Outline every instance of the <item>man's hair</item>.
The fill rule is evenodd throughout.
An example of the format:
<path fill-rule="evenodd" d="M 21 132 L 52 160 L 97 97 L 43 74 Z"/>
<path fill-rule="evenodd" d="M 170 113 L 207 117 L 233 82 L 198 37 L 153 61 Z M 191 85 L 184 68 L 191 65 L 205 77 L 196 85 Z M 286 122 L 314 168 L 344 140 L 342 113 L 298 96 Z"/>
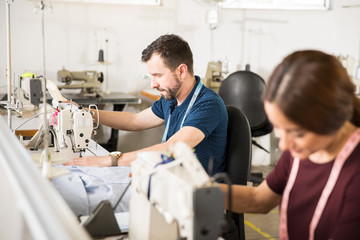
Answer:
<path fill-rule="evenodd" d="M 194 74 L 193 67 L 193 56 L 190 48 L 188 43 L 179 36 L 172 34 L 167 34 L 161 36 L 150 44 L 147 48 L 143 50 L 141 61 L 146 62 L 151 58 L 153 54 L 159 54 L 162 59 L 164 63 L 171 71 L 175 71 L 178 66 L 182 64 L 187 64 L 188 72 L 192 75 Z"/>
<path fill-rule="evenodd" d="M 264 100 L 275 104 L 279 107 L 286 117 L 303 128 L 319 134 L 329 134 L 336 131 L 348 120 L 358 126 L 360 125 L 360 102 L 355 93 L 355 87 L 346 70 L 336 57 L 319 51 L 310 50 L 295 52 L 286 57 L 276 68 L 270 77 L 267 87 L 264 93 Z"/>

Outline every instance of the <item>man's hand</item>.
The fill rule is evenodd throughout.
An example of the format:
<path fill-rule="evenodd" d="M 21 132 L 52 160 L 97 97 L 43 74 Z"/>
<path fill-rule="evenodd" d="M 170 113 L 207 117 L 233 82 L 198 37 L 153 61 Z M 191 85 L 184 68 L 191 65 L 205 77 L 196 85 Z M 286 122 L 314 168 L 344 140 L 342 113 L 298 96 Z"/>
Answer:
<path fill-rule="evenodd" d="M 68 166 L 73 166 L 71 165 L 80 166 L 87 166 L 106 167 L 111 167 L 111 157 L 109 156 L 88 156 L 84 157 L 77 158 L 64 162 L 63 165 Z"/>

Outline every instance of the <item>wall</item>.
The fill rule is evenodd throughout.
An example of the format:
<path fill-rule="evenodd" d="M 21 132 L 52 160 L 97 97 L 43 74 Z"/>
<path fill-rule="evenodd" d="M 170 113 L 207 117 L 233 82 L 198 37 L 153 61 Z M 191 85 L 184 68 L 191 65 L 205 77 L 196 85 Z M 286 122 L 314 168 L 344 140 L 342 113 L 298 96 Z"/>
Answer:
<path fill-rule="evenodd" d="M 354 0 L 335 1 L 333 11 L 250 10 L 220 9 L 220 21 L 216 30 L 211 30 L 206 22 L 206 12 L 214 6 L 204 5 L 203 1 L 185 0 L 177 1 L 171 0 L 163 0 L 162 6 L 131 6 L 125 5 L 70 3 L 52 1 L 52 9 L 45 10 L 45 32 L 46 72 L 48 79 L 56 80 L 56 72 L 64 67 L 70 70 L 93 70 L 108 72 L 108 86 L 111 90 L 137 94 L 141 89 L 148 88 L 150 83 L 142 77 L 147 69 L 140 60 L 141 52 L 152 40 L 164 33 L 175 33 L 184 37 L 189 43 L 194 53 L 195 73 L 204 77 L 208 61 L 228 58 L 230 72 L 243 68 L 249 62 L 252 70 L 266 79 L 276 64 L 287 54 L 297 49 L 315 48 L 339 55 L 351 56 L 355 62 L 359 60 L 360 48 L 360 7 L 342 8 L 346 4 L 357 4 Z M 34 13 L 35 0 L 16 0 L 11 6 L 12 54 L 12 71 L 16 78 L 27 69 L 41 75 L 43 71 L 42 51 L 41 12 Z M 1 72 L 6 66 L 6 28 L 5 5 L 3 1 L 0 5 L 0 66 Z M 98 50 L 105 47 L 105 39 L 108 39 L 108 53 L 109 66 L 97 64 Z M 260 164 L 268 164 L 268 156 L 261 153 L 254 162 Z M 0 74 L 0 86 L 6 85 L 6 77 Z M 269 146 L 268 136 L 259 141 Z"/>

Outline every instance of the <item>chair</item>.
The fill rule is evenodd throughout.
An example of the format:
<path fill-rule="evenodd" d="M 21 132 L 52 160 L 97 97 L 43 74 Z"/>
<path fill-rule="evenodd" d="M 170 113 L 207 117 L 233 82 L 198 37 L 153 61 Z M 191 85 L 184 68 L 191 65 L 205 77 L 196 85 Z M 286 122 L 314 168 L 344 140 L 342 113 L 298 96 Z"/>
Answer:
<path fill-rule="evenodd" d="M 247 185 L 247 180 L 250 172 L 251 162 L 251 154 L 252 150 L 251 145 L 251 135 L 250 126 L 248 121 L 244 113 L 238 108 L 234 106 L 226 106 L 228 114 L 227 144 L 226 159 L 226 172 L 231 180 L 233 184 Z M 234 221 L 238 231 L 239 237 L 241 240 L 245 239 L 244 218 L 243 214 L 232 213 L 232 217 Z"/>
<path fill-rule="evenodd" d="M 273 130 L 273 126 L 269 121 L 264 109 L 264 105 L 262 99 L 262 95 L 265 88 L 265 81 L 258 75 L 248 70 L 244 71 L 237 71 L 229 75 L 223 82 L 219 90 L 219 94 L 226 105 L 232 105 L 238 107 L 246 116 L 250 124 L 252 137 L 256 137 L 263 136 L 269 133 Z M 257 184 L 262 181 L 262 173 L 256 174 L 249 174 L 249 180 Z M 260 145 L 254 140 L 252 140 L 252 144 L 269 153 L 270 152 Z"/>
<path fill-rule="evenodd" d="M 219 94 L 227 106 L 228 105 L 232 105 L 240 108 L 244 113 L 248 119 L 251 127 L 252 136 L 256 137 L 265 135 L 271 132 L 273 128 L 267 117 L 267 116 L 264 110 L 264 105 L 262 99 L 262 95 L 265 88 L 265 81 L 258 75 L 253 72 L 249 71 L 238 71 L 231 74 L 223 81 L 221 86 L 219 90 Z"/>

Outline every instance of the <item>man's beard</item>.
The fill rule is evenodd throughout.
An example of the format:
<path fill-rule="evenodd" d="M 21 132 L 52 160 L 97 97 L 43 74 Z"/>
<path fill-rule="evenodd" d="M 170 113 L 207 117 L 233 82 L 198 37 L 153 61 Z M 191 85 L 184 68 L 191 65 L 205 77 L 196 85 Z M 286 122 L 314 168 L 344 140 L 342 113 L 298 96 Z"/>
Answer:
<path fill-rule="evenodd" d="M 166 89 L 161 89 L 157 88 L 157 90 L 161 91 L 165 91 L 167 94 L 161 96 L 163 96 L 165 100 L 172 100 L 176 98 L 182 85 L 181 81 L 175 76 L 174 76 L 176 83 L 175 87 L 174 87 L 170 89 L 164 90 Z"/>

